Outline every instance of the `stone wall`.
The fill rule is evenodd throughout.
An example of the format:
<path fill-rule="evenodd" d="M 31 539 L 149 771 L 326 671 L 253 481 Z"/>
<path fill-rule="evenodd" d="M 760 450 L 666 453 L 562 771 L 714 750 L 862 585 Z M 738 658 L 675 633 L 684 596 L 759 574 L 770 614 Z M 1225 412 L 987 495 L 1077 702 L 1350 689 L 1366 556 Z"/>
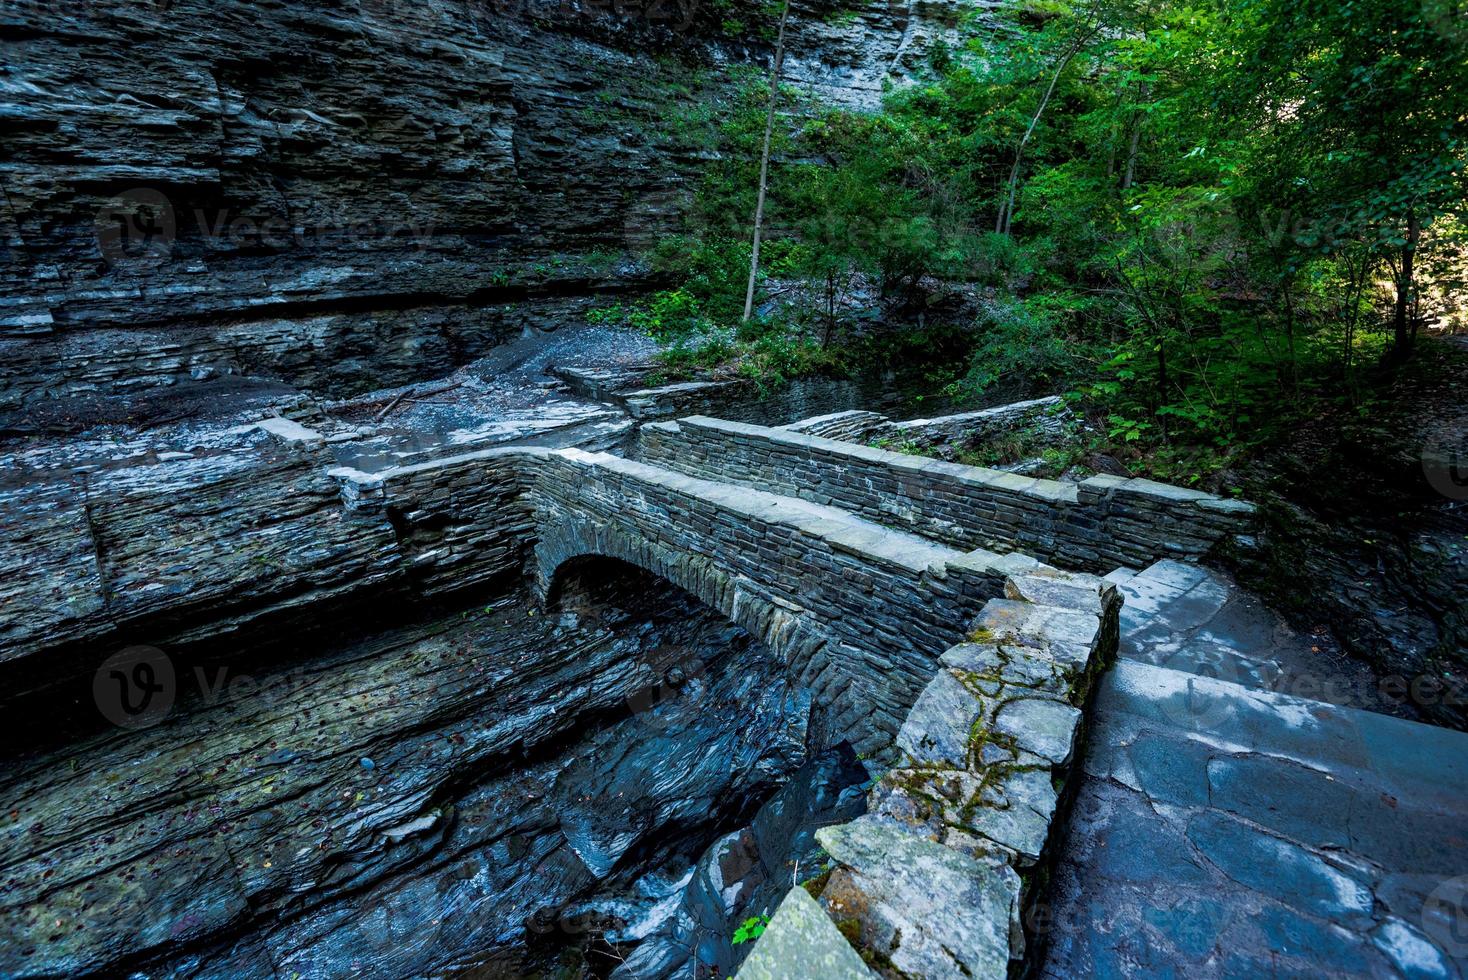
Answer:
<path fill-rule="evenodd" d="M 657 467 L 602 454 L 560 449 L 542 456 L 531 492 L 539 536 L 532 570 L 542 594 L 552 594 L 556 571 L 567 560 L 585 555 L 602 555 L 632 562 L 690 591 L 756 635 L 789 661 L 792 672 L 825 710 L 824 725 L 835 738 L 850 738 L 862 751 L 882 751 L 889 745 L 909 707 L 936 667 L 936 656 L 960 637 L 985 600 L 999 594 L 1008 575 L 1040 567 L 1031 557 L 974 551 L 963 553 L 876 525 L 842 511 L 739 486 L 694 479 Z"/>
<path fill-rule="evenodd" d="M 0 488 L 9 540 L 0 592 L 9 614 L 0 626 L 0 661 L 21 660 L 58 647 L 206 641 L 380 592 L 406 599 L 431 599 L 491 584 L 530 565 L 548 595 L 560 563 L 585 553 L 629 560 L 680 585 L 786 653 L 844 734 L 859 724 L 873 746 L 891 737 L 944 649 L 955 641 L 982 601 L 1001 593 L 1006 577 L 1038 565 L 1031 553 L 1067 566 L 1107 570 L 1160 553 L 1196 557 L 1247 520 L 1248 506 L 1142 481 L 1096 478 L 1079 485 L 1048 483 L 755 426 L 695 418 L 643 427 L 643 451 L 661 467 L 605 455 L 524 447 L 487 450 L 371 473 L 330 465 L 331 447 L 314 431 L 282 419 L 246 429 L 229 448 Z"/>
<path fill-rule="evenodd" d="M 791 431 L 841 441 L 868 444 L 874 440 L 878 432 L 891 423 L 886 416 L 868 410 L 854 409 L 805 419 L 779 427 Z"/>
<path fill-rule="evenodd" d="M 1042 440 L 1060 435 L 1070 415 L 1061 397 L 1052 396 L 1003 405 L 976 411 L 932 418 L 897 421 L 869 411 L 854 410 L 806 419 L 783 427 L 792 431 L 844 441 L 867 443 L 877 442 L 914 446 L 922 449 L 979 442 L 1023 430 L 1030 430 Z"/>
<path fill-rule="evenodd" d="M 370 474 L 346 467 L 333 468 L 329 474 L 339 481 L 348 512 L 365 519 L 381 519 L 392 527 L 406 574 L 416 594 L 431 597 L 490 582 L 523 567 L 526 547 L 535 535 L 533 518 L 524 496 L 531 477 L 529 465 L 539 453 L 531 448 L 491 449 Z"/>
<path fill-rule="evenodd" d="M 639 450 L 643 458 L 697 476 L 762 487 L 846 509 L 871 519 L 909 527 L 919 534 L 963 548 L 981 547 L 1031 554 L 1062 567 L 1107 572 L 1119 566 L 1140 566 L 1165 557 L 1197 559 L 1228 538 L 1250 530 L 1254 508 L 1246 503 L 1145 480 L 1095 476 L 1078 484 L 1038 479 L 881 450 L 791 431 L 697 417 L 642 427 Z"/>
<path fill-rule="evenodd" d="M 1012 577 L 1006 584 L 1006 597 L 987 603 L 968 641 L 943 653 L 940 670 L 924 690 L 898 734 L 899 761 L 870 792 L 868 813 L 849 824 L 816 831 L 833 863 L 827 880 L 812 882 L 830 924 L 819 923 L 803 889 L 790 892 L 738 975 L 749 980 L 803 975 L 802 963 L 839 963 L 838 975 L 852 979 L 880 974 L 934 979 L 960 976 L 996 980 L 1011 976 L 1025 954 L 1027 928 L 1058 834 L 1056 824 L 1073 789 L 1084 708 L 1100 674 L 1117 653 L 1120 598 L 1115 587 L 1094 577 L 1053 572 Z"/>

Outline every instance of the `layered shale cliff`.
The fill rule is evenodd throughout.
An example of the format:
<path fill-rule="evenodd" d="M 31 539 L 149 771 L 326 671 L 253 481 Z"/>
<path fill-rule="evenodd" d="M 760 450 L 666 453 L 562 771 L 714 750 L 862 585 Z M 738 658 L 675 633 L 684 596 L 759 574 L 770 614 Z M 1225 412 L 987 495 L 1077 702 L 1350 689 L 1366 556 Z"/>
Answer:
<path fill-rule="evenodd" d="M 262 379 L 333 396 L 438 376 L 509 338 L 576 322 L 596 294 L 646 287 L 635 255 L 675 219 L 707 151 L 707 116 L 689 108 L 718 105 L 736 64 L 767 64 L 775 12 L 744 1 L 658 0 L 617 5 L 577 0 L 323 0 L 247 3 L 236 0 L 10 0 L 0 5 L 0 427 L 33 432 L 133 413 L 111 399 L 225 379 Z M 953 23 L 955 5 L 900 2 L 848 6 L 817 0 L 794 7 L 787 77 L 835 104 L 874 105 L 885 79 L 902 76 Z"/>

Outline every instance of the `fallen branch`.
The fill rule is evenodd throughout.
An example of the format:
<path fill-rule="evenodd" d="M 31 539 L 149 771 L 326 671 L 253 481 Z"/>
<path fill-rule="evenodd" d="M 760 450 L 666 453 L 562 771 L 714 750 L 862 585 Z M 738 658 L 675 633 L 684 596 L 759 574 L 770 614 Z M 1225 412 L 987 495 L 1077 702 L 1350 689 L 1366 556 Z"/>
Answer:
<path fill-rule="evenodd" d="M 411 388 L 397 394 L 375 417 L 374 421 L 381 422 L 404 402 L 409 400 L 418 401 L 453 390 L 462 386 L 464 382 L 460 381 L 419 392 Z"/>

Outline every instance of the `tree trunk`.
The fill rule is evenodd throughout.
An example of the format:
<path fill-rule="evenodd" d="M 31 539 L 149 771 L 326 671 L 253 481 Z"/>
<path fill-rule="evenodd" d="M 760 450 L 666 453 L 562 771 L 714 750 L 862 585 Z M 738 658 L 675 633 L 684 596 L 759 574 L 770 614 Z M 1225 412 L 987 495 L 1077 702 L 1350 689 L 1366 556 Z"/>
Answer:
<path fill-rule="evenodd" d="M 1393 324 L 1394 341 L 1391 358 L 1397 361 L 1405 360 L 1410 353 L 1414 332 L 1408 329 L 1412 304 L 1415 253 L 1420 237 L 1420 227 L 1417 215 L 1413 212 L 1408 214 L 1406 243 L 1402 246 L 1400 266 L 1396 286 L 1396 297 Z"/>
<path fill-rule="evenodd" d="M 826 321 L 821 343 L 822 350 L 828 347 L 834 332 L 836 315 L 837 275 L 836 271 L 828 271 L 826 281 Z"/>
<path fill-rule="evenodd" d="M 1139 110 L 1135 115 L 1131 131 L 1130 141 L 1125 171 L 1121 185 L 1122 190 L 1130 189 L 1134 182 L 1136 162 L 1138 158 L 1143 115 Z M 1150 95 L 1150 89 L 1149 84 L 1142 82 L 1139 94 L 1140 100 L 1145 101 Z"/>
<path fill-rule="evenodd" d="M 775 121 L 779 87 L 783 64 L 785 35 L 790 8 L 790 0 L 785 0 L 778 33 L 777 44 L 770 80 L 770 96 L 760 169 L 753 237 L 751 263 L 743 319 L 747 323 L 752 315 L 759 261 L 763 214 L 766 197 L 768 171 L 773 130 Z"/>
<path fill-rule="evenodd" d="M 1283 287 L 1283 298 L 1286 315 L 1285 321 L 1288 352 L 1289 361 L 1287 379 L 1292 390 L 1298 390 L 1298 364 L 1295 333 L 1296 315 L 1293 294 L 1293 275 L 1286 278 Z"/>
<path fill-rule="evenodd" d="M 1168 369 L 1165 346 L 1165 340 L 1159 329 L 1157 338 L 1158 396 L 1158 408 L 1166 404 L 1168 385 Z M 1168 422 L 1166 415 L 1157 412 L 1156 417 L 1159 423 L 1164 444 L 1169 441 Z"/>
<path fill-rule="evenodd" d="M 1024 152 L 1051 98 L 1066 67 L 1088 40 L 1094 29 L 1088 28 L 1080 33 L 1068 48 L 1058 64 L 1046 90 L 1017 148 L 1015 158 L 1009 175 L 1006 200 L 1002 202 L 996 221 L 996 234 L 1009 235 L 1020 169 Z"/>

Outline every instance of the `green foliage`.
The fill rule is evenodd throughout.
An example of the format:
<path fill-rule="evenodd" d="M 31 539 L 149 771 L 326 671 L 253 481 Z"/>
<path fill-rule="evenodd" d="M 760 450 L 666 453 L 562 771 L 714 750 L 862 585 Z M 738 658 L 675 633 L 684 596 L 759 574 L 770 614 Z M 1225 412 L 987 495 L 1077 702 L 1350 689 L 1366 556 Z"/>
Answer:
<path fill-rule="evenodd" d="M 965 375 L 950 386 L 947 393 L 960 400 L 975 401 L 998 394 L 1008 402 L 1068 388 L 1082 378 L 1085 345 L 1074 325 L 1090 304 L 1071 293 L 1050 293 L 1025 298 L 1001 300 L 989 305 L 978 323 L 978 340 Z"/>
<path fill-rule="evenodd" d="M 890 90 L 880 112 L 833 110 L 786 85 L 772 143 L 766 235 L 754 322 L 741 325 L 759 159 L 768 102 L 767 82 L 759 68 L 731 73 L 725 99 L 698 99 L 700 79 L 663 110 L 711 151 L 681 233 L 661 243 L 647 259 L 670 286 L 642 303 L 602 313 L 665 340 L 670 374 L 712 369 L 775 384 L 792 377 L 915 362 L 928 363 L 932 388 L 960 401 L 987 402 L 1059 391 L 1073 391 L 1118 453 L 1155 472 L 1194 478 L 1278 437 L 1327 402 L 1364 400 L 1369 370 L 1387 351 L 1402 357 L 1422 323 L 1467 321 L 1468 263 L 1467 31 L 1438 0 L 1035 1 L 961 19 L 959 41 L 934 46 L 914 83 Z M 936 281 L 967 283 L 982 297 L 981 314 L 954 337 L 913 321 Z M 1013 184 L 1015 207 L 1007 223 L 997 220 Z M 773 25 L 780 11 L 772 1 L 758 18 Z M 721 0 L 715 16 L 733 18 L 734 6 Z M 837 9 L 831 22 L 848 24 L 852 11 Z"/>
<path fill-rule="evenodd" d="M 738 926 L 733 935 L 732 940 L 732 945 L 739 945 L 756 940 L 764 934 L 770 921 L 770 916 L 761 914 L 756 916 L 747 918 Z"/>

